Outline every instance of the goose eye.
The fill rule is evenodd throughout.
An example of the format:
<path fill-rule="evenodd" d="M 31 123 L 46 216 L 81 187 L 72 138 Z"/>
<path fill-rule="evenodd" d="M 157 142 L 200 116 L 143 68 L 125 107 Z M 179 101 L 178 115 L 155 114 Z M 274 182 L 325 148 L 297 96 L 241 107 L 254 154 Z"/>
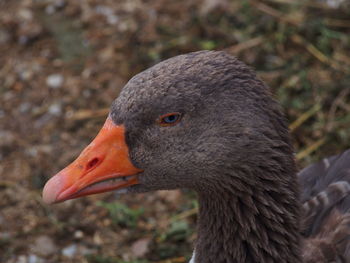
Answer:
<path fill-rule="evenodd" d="M 161 126 L 171 126 L 177 124 L 180 120 L 181 118 L 181 114 L 179 113 L 171 113 L 163 115 L 159 118 L 159 121 L 158 121 Z"/>

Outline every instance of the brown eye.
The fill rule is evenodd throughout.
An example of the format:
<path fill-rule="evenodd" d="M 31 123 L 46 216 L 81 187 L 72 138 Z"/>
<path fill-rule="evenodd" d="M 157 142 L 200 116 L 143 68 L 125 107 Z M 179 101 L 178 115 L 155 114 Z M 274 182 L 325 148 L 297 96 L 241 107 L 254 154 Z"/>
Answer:
<path fill-rule="evenodd" d="M 161 126 L 171 126 L 175 125 L 180 121 L 181 117 L 181 113 L 174 112 L 176 113 L 169 113 L 161 116 L 158 121 Z"/>

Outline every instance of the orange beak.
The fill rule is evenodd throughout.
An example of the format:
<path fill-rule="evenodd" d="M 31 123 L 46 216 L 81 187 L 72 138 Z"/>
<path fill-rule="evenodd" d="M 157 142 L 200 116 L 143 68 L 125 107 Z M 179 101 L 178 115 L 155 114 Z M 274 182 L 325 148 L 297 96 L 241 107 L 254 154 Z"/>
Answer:
<path fill-rule="evenodd" d="M 137 175 L 141 170 L 133 166 L 129 158 L 129 150 L 125 141 L 125 130 L 123 126 L 115 125 L 112 120 L 108 117 L 103 127 L 91 144 L 85 148 L 78 158 L 72 163 L 50 179 L 46 184 L 43 191 L 43 201 L 49 204 L 61 202 L 70 199 L 77 198 L 83 196 L 115 190 L 122 189 L 132 185 L 138 184 L 138 179 Z"/>

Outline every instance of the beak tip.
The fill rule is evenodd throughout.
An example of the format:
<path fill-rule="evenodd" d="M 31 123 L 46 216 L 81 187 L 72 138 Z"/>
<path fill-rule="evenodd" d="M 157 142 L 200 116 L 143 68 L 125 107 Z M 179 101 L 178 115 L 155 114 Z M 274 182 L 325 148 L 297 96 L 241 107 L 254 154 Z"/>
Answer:
<path fill-rule="evenodd" d="M 45 185 L 43 191 L 43 201 L 47 204 L 52 204 L 57 202 L 57 198 L 62 188 L 62 179 L 61 177 L 56 175 L 57 176 L 52 177 Z"/>

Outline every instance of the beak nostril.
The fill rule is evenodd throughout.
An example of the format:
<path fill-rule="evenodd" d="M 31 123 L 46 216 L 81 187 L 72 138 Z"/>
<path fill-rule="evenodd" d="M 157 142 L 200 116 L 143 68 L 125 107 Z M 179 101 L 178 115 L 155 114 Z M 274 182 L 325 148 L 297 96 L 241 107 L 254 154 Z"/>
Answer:
<path fill-rule="evenodd" d="M 94 158 L 88 162 L 86 166 L 86 170 L 89 170 L 95 167 L 99 162 L 99 158 Z"/>

